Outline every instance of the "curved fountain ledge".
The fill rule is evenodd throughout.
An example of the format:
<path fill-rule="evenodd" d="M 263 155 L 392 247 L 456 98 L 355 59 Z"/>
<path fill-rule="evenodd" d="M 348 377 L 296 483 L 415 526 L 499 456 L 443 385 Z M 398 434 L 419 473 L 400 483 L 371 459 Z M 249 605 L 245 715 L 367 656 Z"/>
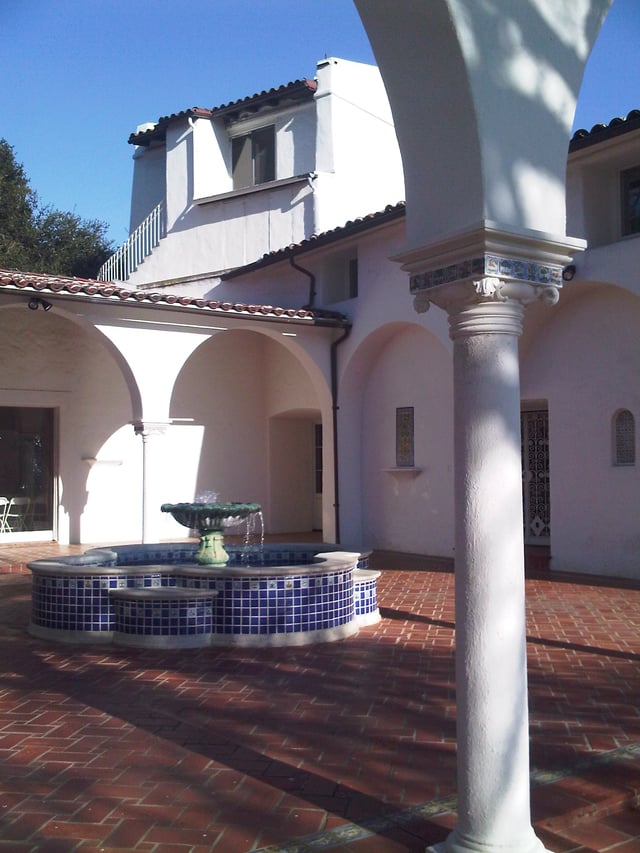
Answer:
<path fill-rule="evenodd" d="M 368 553 L 338 550 L 339 546 L 279 542 L 258 548 L 226 545 L 227 566 L 201 565 L 195 561 L 199 546 L 194 543 L 164 543 L 92 549 L 82 555 L 38 560 L 28 563 L 33 576 L 31 635 L 64 642 L 117 643 L 123 645 L 157 648 L 183 648 L 216 645 L 274 646 L 328 642 L 353 636 L 361 626 L 379 621 L 376 582 L 379 572 L 368 570 Z"/>

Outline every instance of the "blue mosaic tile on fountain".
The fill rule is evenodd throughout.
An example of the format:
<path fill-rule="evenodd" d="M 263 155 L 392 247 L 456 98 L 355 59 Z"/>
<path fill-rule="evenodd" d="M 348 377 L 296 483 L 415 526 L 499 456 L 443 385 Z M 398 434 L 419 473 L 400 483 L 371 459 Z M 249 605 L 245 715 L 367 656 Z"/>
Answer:
<path fill-rule="evenodd" d="M 378 607 L 377 596 L 377 579 L 362 581 L 356 581 L 354 584 L 354 603 L 356 616 L 372 613 L 376 611 Z"/>
<path fill-rule="evenodd" d="M 110 591 L 118 589 L 139 589 L 182 586 L 215 590 L 220 596 L 210 608 L 211 613 L 201 613 L 201 623 L 189 624 L 190 617 L 164 610 L 142 612 L 144 634 L 170 634 L 180 630 L 179 621 L 186 620 L 186 631 L 195 632 L 199 630 L 230 634 L 257 634 L 317 631 L 336 627 L 351 622 L 354 616 L 354 585 L 351 571 L 315 576 L 304 575 L 238 578 L 175 577 L 169 566 L 193 563 L 196 544 L 150 548 L 143 546 L 117 546 L 112 549 L 97 549 L 84 555 L 82 563 L 76 558 L 62 558 L 60 562 L 76 570 L 82 565 L 105 568 L 105 574 L 82 576 L 33 575 L 33 624 L 49 629 L 85 632 L 111 632 L 120 628 Z M 311 563 L 321 549 L 314 547 L 271 550 L 267 561 L 257 551 L 248 556 L 257 565 L 303 565 Z M 142 573 L 135 567 L 151 563 L 167 564 L 167 572 L 155 571 Z M 362 554 L 357 567 L 366 568 L 369 556 Z M 231 559 L 240 555 L 242 548 L 231 549 Z M 118 574 L 110 574 L 108 569 L 118 565 Z M 122 570 L 131 565 L 131 575 Z"/>
<path fill-rule="evenodd" d="M 176 636 L 208 634 L 212 632 L 212 598 L 186 599 L 185 600 L 161 599 L 128 601 L 121 599 L 115 601 L 118 632 L 135 635 Z"/>
<path fill-rule="evenodd" d="M 150 588 L 162 586 L 175 586 L 175 577 L 155 572 L 141 575 L 137 574 L 129 576 L 115 575 L 56 577 L 34 575 L 32 590 L 32 622 L 41 627 L 61 630 L 92 631 L 111 631 L 115 629 L 116 620 L 113 602 L 109 594 L 109 590 L 121 588 Z"/>
<path fill-rule="evenodd" d="M 348 623 L 353 619 L 354 609 L 352 573 L 348 571 L 319 577 L 299 576 L 233 579 L 229 578 L 183 577 L 178 580 L 188 588 L 217 590 L 218 594 L 213 606 L 213 633 L 238 634 L 258 634 L 304 632 L 328 629 Z"/>

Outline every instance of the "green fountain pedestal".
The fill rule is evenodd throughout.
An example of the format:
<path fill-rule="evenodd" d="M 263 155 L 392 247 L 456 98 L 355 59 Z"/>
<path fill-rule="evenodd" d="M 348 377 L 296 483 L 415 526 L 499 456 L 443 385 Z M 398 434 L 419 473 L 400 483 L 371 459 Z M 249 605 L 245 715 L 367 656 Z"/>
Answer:
<path fill-rule="evenodd" d="M 217 567 L 218 566 L 226 566 L 229 560 L 229 556 L 224 547 L 224 537 L 221 530 L 211 530 L 207 531 L 202 531 L 200 535 L 200 543 L 197 551 L 195 555 L 195 560 L 198 564 Z"/>
<path fill-rule="evenodd" d="M 190 529 L 197 531 L 200 537 L 200 543 L 194 559 L 199 565 L 217 567 L 227 566 L 229 557 L 224 547 L 223 524 L 227 519 L 241 520 L 261 512 L 261 505 L 254 503 L 239 503 L 197 502 L 190 503 L 166 504 L 161 505 L 161 511 L 170 513 L 177 522 Z"/>

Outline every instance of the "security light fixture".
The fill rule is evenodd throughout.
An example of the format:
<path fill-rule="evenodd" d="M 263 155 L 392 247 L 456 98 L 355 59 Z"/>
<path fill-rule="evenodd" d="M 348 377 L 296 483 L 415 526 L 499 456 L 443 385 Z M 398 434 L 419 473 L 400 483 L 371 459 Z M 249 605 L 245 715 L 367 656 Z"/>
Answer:
<path fill-rule="evenodd" d="M 44 311 L 49 311 L 53 307 L 51 303 L 39 297 L 32 297 L 28 303 L 28 309 L 36 311 L 38 307 L 42 307 Z"/>

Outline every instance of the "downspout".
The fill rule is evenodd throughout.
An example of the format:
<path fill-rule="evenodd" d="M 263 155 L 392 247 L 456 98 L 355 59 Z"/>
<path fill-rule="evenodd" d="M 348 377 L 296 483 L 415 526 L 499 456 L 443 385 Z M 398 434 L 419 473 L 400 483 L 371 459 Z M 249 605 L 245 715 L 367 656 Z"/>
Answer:
<path fill-rule="evenodd" d="M 336 544 L 340 544 L 340 517 L 338 447 L 338 382 L 337 359 L 337 347 L 344 342 L 351 332 L 351 325 L 345 327 L 343 335 L 332 343 L 330 353 L 331 385 L 332 413 L 333 454 L 334 504 L 334 520 Z M 293 250 L 289 250 L 288 256 L 291 267 L 305 275 L 309 278 L 309 295 L 308 304 L 302 307 L 306 310 L 312 310 L 315 306 L 316 294 L 316 277 L 312 272 L 296 263 L 294 259 Z"/>
<path fill-rule="evenodd" d="M 337 352 L 338 346 L 346 340 L 351 331 L 351 325 L 344 328 L 343 335 L 339 338 L 332 342 L 330 354 L 331 358 L 331 381 L 332 415 L 333 445 L 334 452 L 333 456 L 334 466 L 334 514 L 335 536 L 336 544 L 340 544 L 340 516 L 338 446 L 338 385 Z"/>
<path fill-rule="evenodd" d="M 311 271 L 297 264 L 294 259 L 293 252 L 289 250 L 288 255 L 290 266 L 305 275 L 309 278 L 309 294 L 308 303 L 302 307 L 306 310 L 313 309 L 315 305 L 316 293 L 316 277 Z"/>

